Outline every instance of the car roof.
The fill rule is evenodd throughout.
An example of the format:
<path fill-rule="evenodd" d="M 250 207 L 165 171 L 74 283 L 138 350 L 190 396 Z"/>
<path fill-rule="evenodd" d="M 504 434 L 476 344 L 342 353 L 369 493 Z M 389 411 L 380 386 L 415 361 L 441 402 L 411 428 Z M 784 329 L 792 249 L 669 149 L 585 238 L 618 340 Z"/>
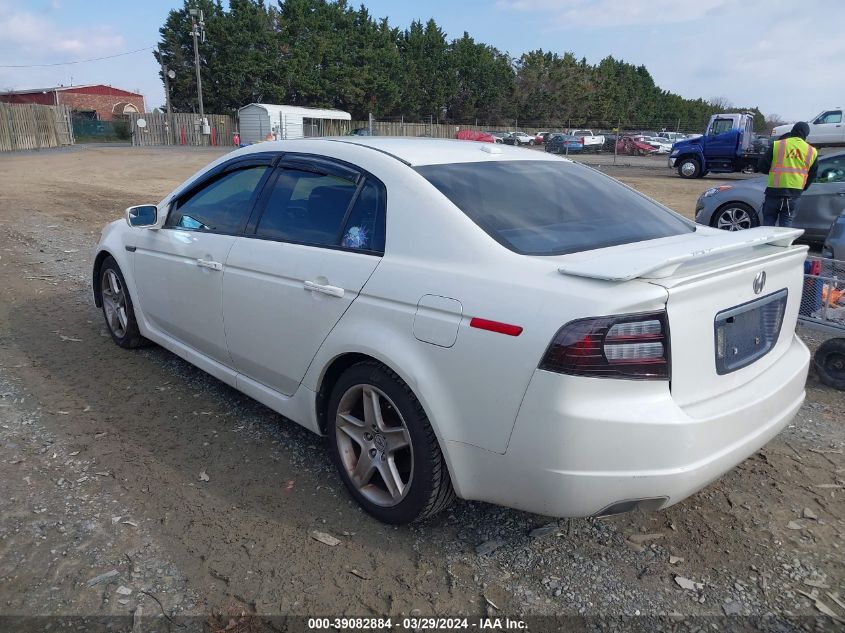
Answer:
<path fill-rule="evenodd" d="M 253 145 L 256 151 L 295 151 L 298 144 L 305 150 L 307 145 L 313 143 L 323 143 L 327 141 L 359 146 L 387 154 L 411 166 L 474 162 L 535 160 L 547 161 L 567 159 L 542 152 L 512 146 L 462 140 L 409 137 L 346 137 L 338 137 L 269 141 Z"/>

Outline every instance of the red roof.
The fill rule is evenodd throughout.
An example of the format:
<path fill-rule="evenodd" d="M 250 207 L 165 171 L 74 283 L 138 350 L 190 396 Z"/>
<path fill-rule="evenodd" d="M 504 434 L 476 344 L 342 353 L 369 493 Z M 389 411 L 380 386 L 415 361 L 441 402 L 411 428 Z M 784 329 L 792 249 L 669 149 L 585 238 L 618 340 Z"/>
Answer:
<path fill-rule="evenodd" d="M 14 94 L 27 94 L 46 93 L 55 91 L 68 92 L 83 94 L 90 94 L 116 96 L 134 96 L 143 97 L 141 94 L 102 84 L 92 84 L 90 85 L 66 86 L 60 86 L 45 88 L 29 89 L 0 92 L 5 95 Z"/>

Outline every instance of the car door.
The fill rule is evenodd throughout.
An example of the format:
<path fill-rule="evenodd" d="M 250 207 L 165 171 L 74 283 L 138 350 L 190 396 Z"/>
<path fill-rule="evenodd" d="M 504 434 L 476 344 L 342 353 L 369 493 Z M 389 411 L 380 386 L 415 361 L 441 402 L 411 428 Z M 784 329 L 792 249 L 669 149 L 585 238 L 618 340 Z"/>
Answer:
<path fill-rule="evenodd" d="M 802 195 L 799 210 L 794 222 L 795 226 L 805 229 L 807 237 L 816 241 L 822 241 L 827 234 L 832 224 L 845 209 L 845 153 L 832 156 L 819 158 L 817 173 L 815 180 Z"/>
<path fill-rule="evenodd" d="M 843 128 L 843 114 L 842 110 L 832 110 L 823 113 L 812 122 L 810 136 L 811 142 L 820 143 L 837 143 L 845 141 L 845 128 Z"/>
<path fill-rule="evenodd" d="M 377 267 L 384 249 L 386 195 L 384 186 L 375 178 L 355 168 L 318 157 L 286 155 L 279 164 L 243 237 L 237 238 L 227 260 L 223 281 L 223 310 L 228 348 L 236 369 L 246 376 L 286 395 L 295 393 L 319 347 Z"/>
<path fill-rule="evenodd" d="M 724 119 L 717 119 L 713 122 L 706 140 L 704 151 L 706 158 L 722 158 L 735 155 L 737 147 L 737 140 L 739 132 L 733 128 L 733 120 L 726 118 Z"/>
<path fill-rule="evenodd" d="M 154 328 L 218 362 L 231 366 L 224 335 L 222 304 L 222 282 L 224 264 L 237 235 L 242 232 L 261 187 L 271 171 L 271 157 L 263 157 L 236 161 L 215 171 L 190 188 L 171 203 L 165 224 L 161 229 L 140 231 L 134 244 L 134 272 L 143 314 Z"/>

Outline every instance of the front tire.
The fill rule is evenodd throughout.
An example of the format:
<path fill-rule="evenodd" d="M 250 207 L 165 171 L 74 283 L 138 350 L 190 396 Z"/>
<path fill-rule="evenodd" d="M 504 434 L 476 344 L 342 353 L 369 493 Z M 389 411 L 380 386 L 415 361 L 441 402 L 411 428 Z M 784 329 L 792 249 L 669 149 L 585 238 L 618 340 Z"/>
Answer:
<path fill-rule="evenodd" d="M 834 338 L 826 341 L 818 348 L 813 358 L 815 367 L 821 382 L 828 386 L 841 390 L 845 390 L 845 339 L 841 338 Z"/>
<path fill-rule="evenodd" d="M 698 159 L 691 157 L 681 159 L 677 166 L 677 173 L 683 178 L 692 179 L 700 177 L 702 172 L 701 165 Z"/>
<path fill-rule="evenodd" d="M 119 346 L 126 349 L 130 349 L 142 346 L 148 342 L 140 333 L 134 311 L 134 306 L 123 275 L 116 261 L 111 257 L 107 257 L 101 266 L 99 279 L 102 308 L 106 324 L 113 341 Z"/>
<path fill-rule="evenodd" d="M 719 208 L 713 215 L 711 219 L 710 225 L 715 228 L 730 231 L 735 231 L 758 227 L 760 225 L 759 218 L 757 214 L 752 207 L 744 203 L 738 202 L 726 204 Z"/>
<path fill-rule="evenodd" d="M 448 471 L 439 444 L 423 408 L 409 387 L 394 373 L 380 363 L 369 361 L 354 365 L 345 371 L 334 386 L 327 409 L 328 421 L 327 429 L 332 458 L 347 489 L 364 510 L 382 522 L 399 525 L 424 520 L 449 506 L 455 497 Z"/>

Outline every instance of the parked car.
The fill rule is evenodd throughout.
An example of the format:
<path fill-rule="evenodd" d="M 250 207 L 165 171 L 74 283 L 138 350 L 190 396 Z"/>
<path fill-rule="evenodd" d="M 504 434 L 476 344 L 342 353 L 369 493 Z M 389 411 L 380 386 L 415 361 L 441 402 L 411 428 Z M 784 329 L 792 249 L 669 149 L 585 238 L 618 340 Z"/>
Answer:
<path fill-rule="evenodd" d="M 535 135 L 535 144 L 538 145 L 544 144 L 548 134 L 549 136 L 550 132 L 544 131 L 538 131 Z"/>
<path fill-rule="evenodd" d="M 841 262 L 845 262 L 845 208 L 843 211 L 832 224 L 829 232 L 825 239 L 822 251 L 823 256 L 837 260 Z M 845 278 L 845 270 L 843 270 L 841 277 Z"/>
<path fill-rule="evenodd" d="M 799 209 L 793 220 L 793 226 L 804 230 L 804 239 L 812 243 L 822 244 L 832 224 L 845 208 L 845 151 L 818 157 L 817 178 L 802 195 Z M 768 176 L 759 176 L 751 179 L 733 181 L 708 189 L 699 197 L 696 207 L 696 222 L 731 231 L 752 228 L 761 225 L 761 212 Z"/>
<path fill-rule="evenodd" d="M 555 134 L 548 139 L 544 147 L 545 151 L 550 153 L 557 154 L 578 153 L 582 152 L 584 148 L 583 141 L 583 137 L 576 137 L 564 134 Z"/>
<path fill-rule="evenodd" d="M 663 138 L 667 140 L 671 143 L 686 139 L 687 137 L 685 134 L 677 132 L 668 132 L 664 131 L 659 133 L 657 137 Z"/>
<path fill-rule="evenodd" d="M 603 147 L 603 151 L 614 152 L 618 138 L 619 138 L 617 134 L 608 133 L 603 135 L 605 139 Z"/>
<path fill-rule="evenodd" d="M 535 138 L 523 132 L 516 131 L 509 133 L 503 137 L 503 142 L 506 144 L 519 146 L 522 145 L 528 145 L 533 146 L 535 143 Z"/>
<path fill-rule="evenodd" d="M 543 140 L 543 144 L 547 143 L 550 137 L 559 134 L 564 134 L 564 132 L 560 131 L 551 131 L 549 132 L 543 132 L 542 135 Z"/>
<path fill-rule="evenodd" d="M 656 149 L 656 153 L 661 155 L 670 153 L 672 148 L 672 142 L 667 139 L 659 137 L 634 137 L 650 145 Z"/>
<path fill-rule="evenodd" d="M 345 135 L 350 136 L 375 136 L 376 134 L 374 130 L 371 132 L 369 128 L 355 128 L 351 130 Z"/>
<path fill-rule="evenodd" d="M 845 145 L 845 121 L 843 121 L 843 109 L 839 106 L 828 108 L 809 120 L 810 132 L 806 141 L 815 146 Z M 776 139 L 783 134 L 791 131 L 794 124 L 791 123 L 775 127 L 771 136 Z"/>
<path fill-rule="evenodd" d="M 508 134 L 507 132 L 497 131 L 487 131 L 486 133 L 490 134 L 494 139 L 494 143 L 503 143 L 505 138 Z"/>
<path fill-rule="evenodd" d="M 459 140 L 467 140 L 471 141 L 495 143 L 495 137 L 490 133 L 472 130 L 459 130 L 456 134 L 455 138 Z"/>
<path fill-rule="evenodd" d="M 603 150 L 605 141 L 604 136 L 598 135 L 594 135 L 592 130 L 580 129 L 582 130 L 572 130 L 570 133 L 571 135 L 579 138 L 583 138 L 584 151 L 592 151 L 599 152 Z"/>
<path fill-rule="evenodd" d="M 621 154 L 636 155 L 641 156 L 655 154 L 657 151 L 656 147 L 644 141 L 641 136 L 624 135 L 617 140 L 616 149 L 617 153 Z"/>
<path fill-rule="evenodd" d="M 327 436 L 330 455 L 350 495 L 368 512 L 386 522 L 400 524 L 430 516 L 447 506 L 455 495 L 554 516 L 604 516 L 631 510 L 664 508 L 689 496 L 755 452 L 789 423 L 802 403 L 810 353 L 794 334 L 806 247 L 789 245 L 799 231 L 763 227 L 746 236 L 696 225 L 600 172 L 561 157 L 514 148 L 435 139 L 349 137 L 268 142 L 229 152 L 198 172 L 157 204 L 129 207 L 123 219 L 106 225 L 93 255 L 93 293 L 114 343 L 127 350 L 152 341 L 310 430 Z M 151 389 L 136 379 L 136 390 Z"/>

